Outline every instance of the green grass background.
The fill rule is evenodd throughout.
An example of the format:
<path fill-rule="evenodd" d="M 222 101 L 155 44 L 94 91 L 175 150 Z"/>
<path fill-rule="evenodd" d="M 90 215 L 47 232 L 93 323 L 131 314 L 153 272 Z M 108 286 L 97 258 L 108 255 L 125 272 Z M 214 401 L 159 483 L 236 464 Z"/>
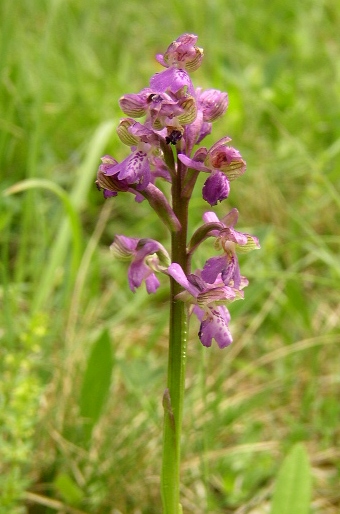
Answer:
<path fill-rule="evenodd" d="M 91 514 L 155 514 L 161 512 L 159 488 L 162 421 L 161 401 L 166 379 L 168 288 L 166 281 L 152 298 L 140 289 L 134 296 L 127 287 L 126 264 L 114 261 L 108 249 L 114 234 L 158 238 L 166 245 L 169 241 L 163 227 L 145 203 L 138 205 L 127 195 L 105 202 L 93 184 L 100 156 L 108 152 L 120 160 L 128 154 L 114 131 L 121 115 L 117 101 L 124 92 L 138 92 L 159 68 L 153 57 L 183 32 L 197 33 L 206 55 L 202 66 L 192 77 L 195 85 L 229 91 L 230 105 L 225 117 L 217 121 L 206 145 L 228 134 L 247 162 L 247 173 L 233 184 L 230 198 L 214 209 L 221 215 L 234 206 L 240 210 L 239 228 L 260 237 L 262 249 L 241 258 L 242 272 L 250 279 L 245 301 L 231 305 L 233 345 L 224 351 L 200 347 L 195 319 L 191 324 L 183 439 L 182 500 L 184 513 L 243 514 L 268 512 L 278 467 L 293 444 L 304 443 L 313 469 L 312 514 L 336 514 L 340 509 L 339 482 L 339 403 L 340 179 L 340 13 L 336 0 L 210 1 L 174 0 L 167 2 L 60 0 L 2 0 L 0 7 L 0 246 L 0 513 L 8 514 L 86 513 Z M 94 362 L 98 362 L 98 381 L 109 359 L 112 370 L 109 394 L 105 402 L 104 386 L 93 412 L 92 436 L 87 430 L 83 415 L 91 401 L 90 377 Z M 205 209 L 198 186 L 191 205 L 190 231 L 198 226 Z M 26 179 L 35 179 L 30 188 L 5 196 L 3 191 Z M 196 257 L 197 267 L 213 252 L 208 241 Z M 93 360 L 98 339 L 105 343 L 106 353 Z"/>

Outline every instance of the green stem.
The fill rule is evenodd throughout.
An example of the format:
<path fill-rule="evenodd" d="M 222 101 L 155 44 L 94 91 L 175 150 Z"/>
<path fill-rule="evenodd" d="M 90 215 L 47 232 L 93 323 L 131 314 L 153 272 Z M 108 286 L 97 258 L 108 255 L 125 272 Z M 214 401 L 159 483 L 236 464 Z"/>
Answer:
<path fill-rule="evenodd" d="M 161 488 L 164 514 L 182 514 L 179 492 L 180 484 L 180 453 L 185 377 L 186 351 L 188 318 L 187 309 L 184 303 L 175 299 L 176 295 L 181 291 L 181 287 L 171 278 L 171 296 L 169 338 L 168 371 L 167 388 L 163 396 L 164 416 L 162 482 Z M 188 273 L 188 261 L 186 247 L 188 216 L 188 199 L 182 197 L 182 187 L 184 170 L 179 162 L 177 174 L 172 183 L 173 210 L 181 225 L 181 230 L 172 233 L 172 262 L 176 262 L 181 265 L 184 271 Z"/>

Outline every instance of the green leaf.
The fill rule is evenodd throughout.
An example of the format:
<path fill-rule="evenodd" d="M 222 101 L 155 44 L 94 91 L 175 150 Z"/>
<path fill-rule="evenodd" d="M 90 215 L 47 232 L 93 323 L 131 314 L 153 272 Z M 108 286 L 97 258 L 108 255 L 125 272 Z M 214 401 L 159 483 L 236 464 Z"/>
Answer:
<path fill-rule="evenodd" d="M 301 443 L 297 443 L 291 450 L 284 460 L 278 474 L 277 480 L 273 496 L 271 514 L 308 514 L 310 510 L 311 494 L 311 472 L 307 453 L 305 448 Z"/>
<path fill-rule="evenodd" d="M 113 358 L 109 334 L 106 329 L 94 344 L 89 356 L 81 390 L 79 405 L 80 409 L 80 414 L 85 420 L 85 436 L 90 437 L 93 428 L 99 419 L 110 389 L 112 371 L 113 367 Z"/>
<path fill-rule="evenodd" d="M 72 505 L 79 505 L 83 497 L 83 492 L 68 474 L 64 473 L 60 473 L 54 481 L 54 485 L 63 499 L 63 500 Z"/>

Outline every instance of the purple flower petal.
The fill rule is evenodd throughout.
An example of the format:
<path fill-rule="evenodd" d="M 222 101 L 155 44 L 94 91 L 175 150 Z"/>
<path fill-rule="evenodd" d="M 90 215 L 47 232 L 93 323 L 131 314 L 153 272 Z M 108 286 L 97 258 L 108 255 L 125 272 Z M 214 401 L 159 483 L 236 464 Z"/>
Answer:
<path fill-rule="evenodd" d="M 211 206 L 215 205 L 228 197 L 230 191 L 230 187 L 228 178 L 222 172 L 218 171 L 210 174 L 210 175 L 205 182 L 202 191 L 203 199 L 208 202 Z"/>
<path fill-rule="evenodd" d="M 215 213 L 211 211 L 208 211 L 203 214 L 203 220 L 205 223 L 216 222 L 220 222 L 219 218 L 217 217 L 216 213 Z"/>
<path fill-rule="evenodd" d="M 138 118 L 145 115 L 147 107 L 147 102 L 148 96 L 153 92 L 149 88 L 145 88 L 137 94 L 127 94 L 121 97 L 119 101 L 120 107 L 125 114 L 134 118 Z"/>
<path fill-rule="evenodd" d="M 131 258 L 135 251 L 136 250 L 139 239 L 135 238 L 130 238 L 123 235 L 115 235 L 114 240 L 110 247 L 110 249 L 116 257 L 123 259 Z"/>
<path fill-rule="evenodd" d="M 233 281 L 233 288 L 240 289 L 241 278 L 239 265 L 237 257 L 235 253 L 227 254 L 226 265 L 224 269 L 221 273 L 221 277 L 223 281 L 226 285 L 230 285 L 230 282 Z"/>
<path fill-rule="evenodd" d="M 173 263 L 167 268 L 167 273 L 175 280 L 195 298 L 196 298 L 199 292 L 199 290 L 193 285 L 189 282 L 181 266 L 177 263 Z"/>
<path fill-rule="evenodd" d="M 203 163 L 190 158 L 184 154 L 179 154 L 178 157 L 181 162 L 190 168 L 205 172 L 210 172 L 209 168 L 206 167 Z"/>
<path fill-rule="evenodd" d="M 191 96 L 195 97 L 195 90 L 189 75 L 185 70 L 172 67 L 155 74 L 150 80 L 150 87 L 154 92 L 159 93 L 170 91 L 175 94 L 181 89 L 186 86 L 188 88 L 188 92 Z"/>
<path fill-rule="evenodd" d="M 197 110 L 197 114 L 195 120 L 190 124 L 186 125 L 185 130 L 186 152 L 187 155 L 190 155 L 193 148 L 195 144 L 197 144 L 199 138 L 201 133 L 203 121 L 203 113 L 199 110 Z"/>
<path fill-rule="evenodd" d="M 227 264 L 225 255 L 213 257 L 207 260 L 203 268 L 201 275 L 202 279 L 206 282 L 210 284 L 214 284 L 219 273 L 220 273 L 225 269 Z"/>
<path fill-rule="evenodd" d="M 238 245 L 242 246 L 246 245 L 248 241 L 248 237 L 247 234 L 237 231 L 232 228 L 226 228 L 221 230 L 220 235 L 223 241 L 228 242 L 232 242 Z"/>
<path fill-rule="evenodd" d="M 198 135 L 196 142 L 197 145 L 208 135 L 211 133 L 212 129 L 212 124 L 204 121 L 202 124 L 201 129 Z"/>
<path fill-rule="evenodd" d="M 215 309 L 211 309 L 206 319 L 203 319 L 201 323 L 200 329 L 198 334 L 202 344 L 207 347 L 210 347 L 212 343 L 212 339 L 215 339 L 218 345 L 221 349 L 226 347 L 232 343 L 232 337 L 229 329 L 228 324 L 230 320 L 230 316 L 229 312 L 225 306 L 219 306 Z"/>
<path fill-rule="evenodd" d="M 119 194 L 115 191 L 111 191 L 106 189 L 103 190 L 103 195 L 105 199 L 112 197 L 114 197 L 118 195 Z"/>
<path fill-rule="evenodd" d="M 151 273 L 145 280 L 146 287 L 148 294 L 155 293 L 158 288 L 160 285 L 160 283 L 158 279 L 155 274 L 156 273 Z"/>
<path fill-rule="evenodd" d="M 233 180 L 244 173 L 246 170 L 246 164 L 238 150 L 232 147 L 223 144 L 218 146 L 215 145 L 209 150 L 207 159 L 206 164 L 214 169 L 220 170 L 227 176 L 229 180 Z"/>
<path fill-rule="evenodd" d="M 241 278 L 238 260 L 236 254 L 232 252 L 228 252 L 221 256 L 213 257 L 207 260 L 202 271 L 201 276 L 208 284 L 214 284 L 219 274 L 221 274 L 221 278 L 223 282 L 226 286 L 230 286 L 231 281 L 233 281 L 232 286 L 237 289 L 239 289 L 241 282 Z"/>
<path fill-rule="evenodd" d="M 141 286 L 142 282 L 150 275 L 151 271 L 149 267 L 141 260 L 137 261 L 133 261 L 130 266 L 128 272 L 128 276 L 129 286 L 132 292 L 135 292 L 136 289 Z"/>
<path fill-rule="evenodd" d="M 196 92 L 198 99 L 199 107 L 203 113 L 204 121 L 211 122 L 222 116 L 226 112 L 228 105 L 228 94 L 224 92 L 218 90 L 212 89 L 203 90 L 199 87 Z"/>
<path fill-rule="evenodd" d="M 233 208 L 228 214 L 221 219 L 221 221 L 225 226 L 226 227 L 234 227 L 236 224 L 238 220 L 238 210 L 235 208 Z"/>
<path fill-rule="evenodd" d="M 118 179 L 122 181 L 126 181 L 127 184 L 138 184 L 138 189 L 143 190 L 148 184 L 151 178 L 151 174 L 149 162 L 147 156 L 147 154 L 141 151 L 137 150 L 130 155 L 120 163 L 106 170 L 106 175 L 108 176 L 117 175 Z"/>
<path fill-rule="evenodd" d="M 221 280 L 219 285 L 215 287 L 209 287 L 207 285 L 206 289 L 198 294 L 197 299 L 197 305 L 203 308 L 209 307 L 217 302 L 233 302 L 234 300 L 243 298 L 243 291 L 239 291 L 233 287 L 227 286 Z"/>

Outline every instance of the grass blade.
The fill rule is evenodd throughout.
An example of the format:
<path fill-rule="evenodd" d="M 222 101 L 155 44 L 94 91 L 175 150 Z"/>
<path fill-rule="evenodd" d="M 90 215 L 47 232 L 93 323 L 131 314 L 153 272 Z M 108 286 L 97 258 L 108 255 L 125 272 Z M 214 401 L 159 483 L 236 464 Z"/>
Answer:
<path fill-rule="evenodd" d="M 90 437 L 93 427 L 99 419 L 110 389 L 112 371 L 113 367 L 113 358 L 110 339 L 108 332 L 104 331 L 96 341 L 89 356 L 86 369 L 83 380 L 79 404 L 80 410 L 80 414 L 85 420 L 84 426 L 86 440 Z"/>
<path fill-rule="evenodd" d="M 307 453 L 305 448 L 301 443 L 297 443 L 291 450 L 285 459 L 279 471 L 273 497 L 271 514 L 308 514 L 310 508 L 311 494 L 311 472 Z"/>

